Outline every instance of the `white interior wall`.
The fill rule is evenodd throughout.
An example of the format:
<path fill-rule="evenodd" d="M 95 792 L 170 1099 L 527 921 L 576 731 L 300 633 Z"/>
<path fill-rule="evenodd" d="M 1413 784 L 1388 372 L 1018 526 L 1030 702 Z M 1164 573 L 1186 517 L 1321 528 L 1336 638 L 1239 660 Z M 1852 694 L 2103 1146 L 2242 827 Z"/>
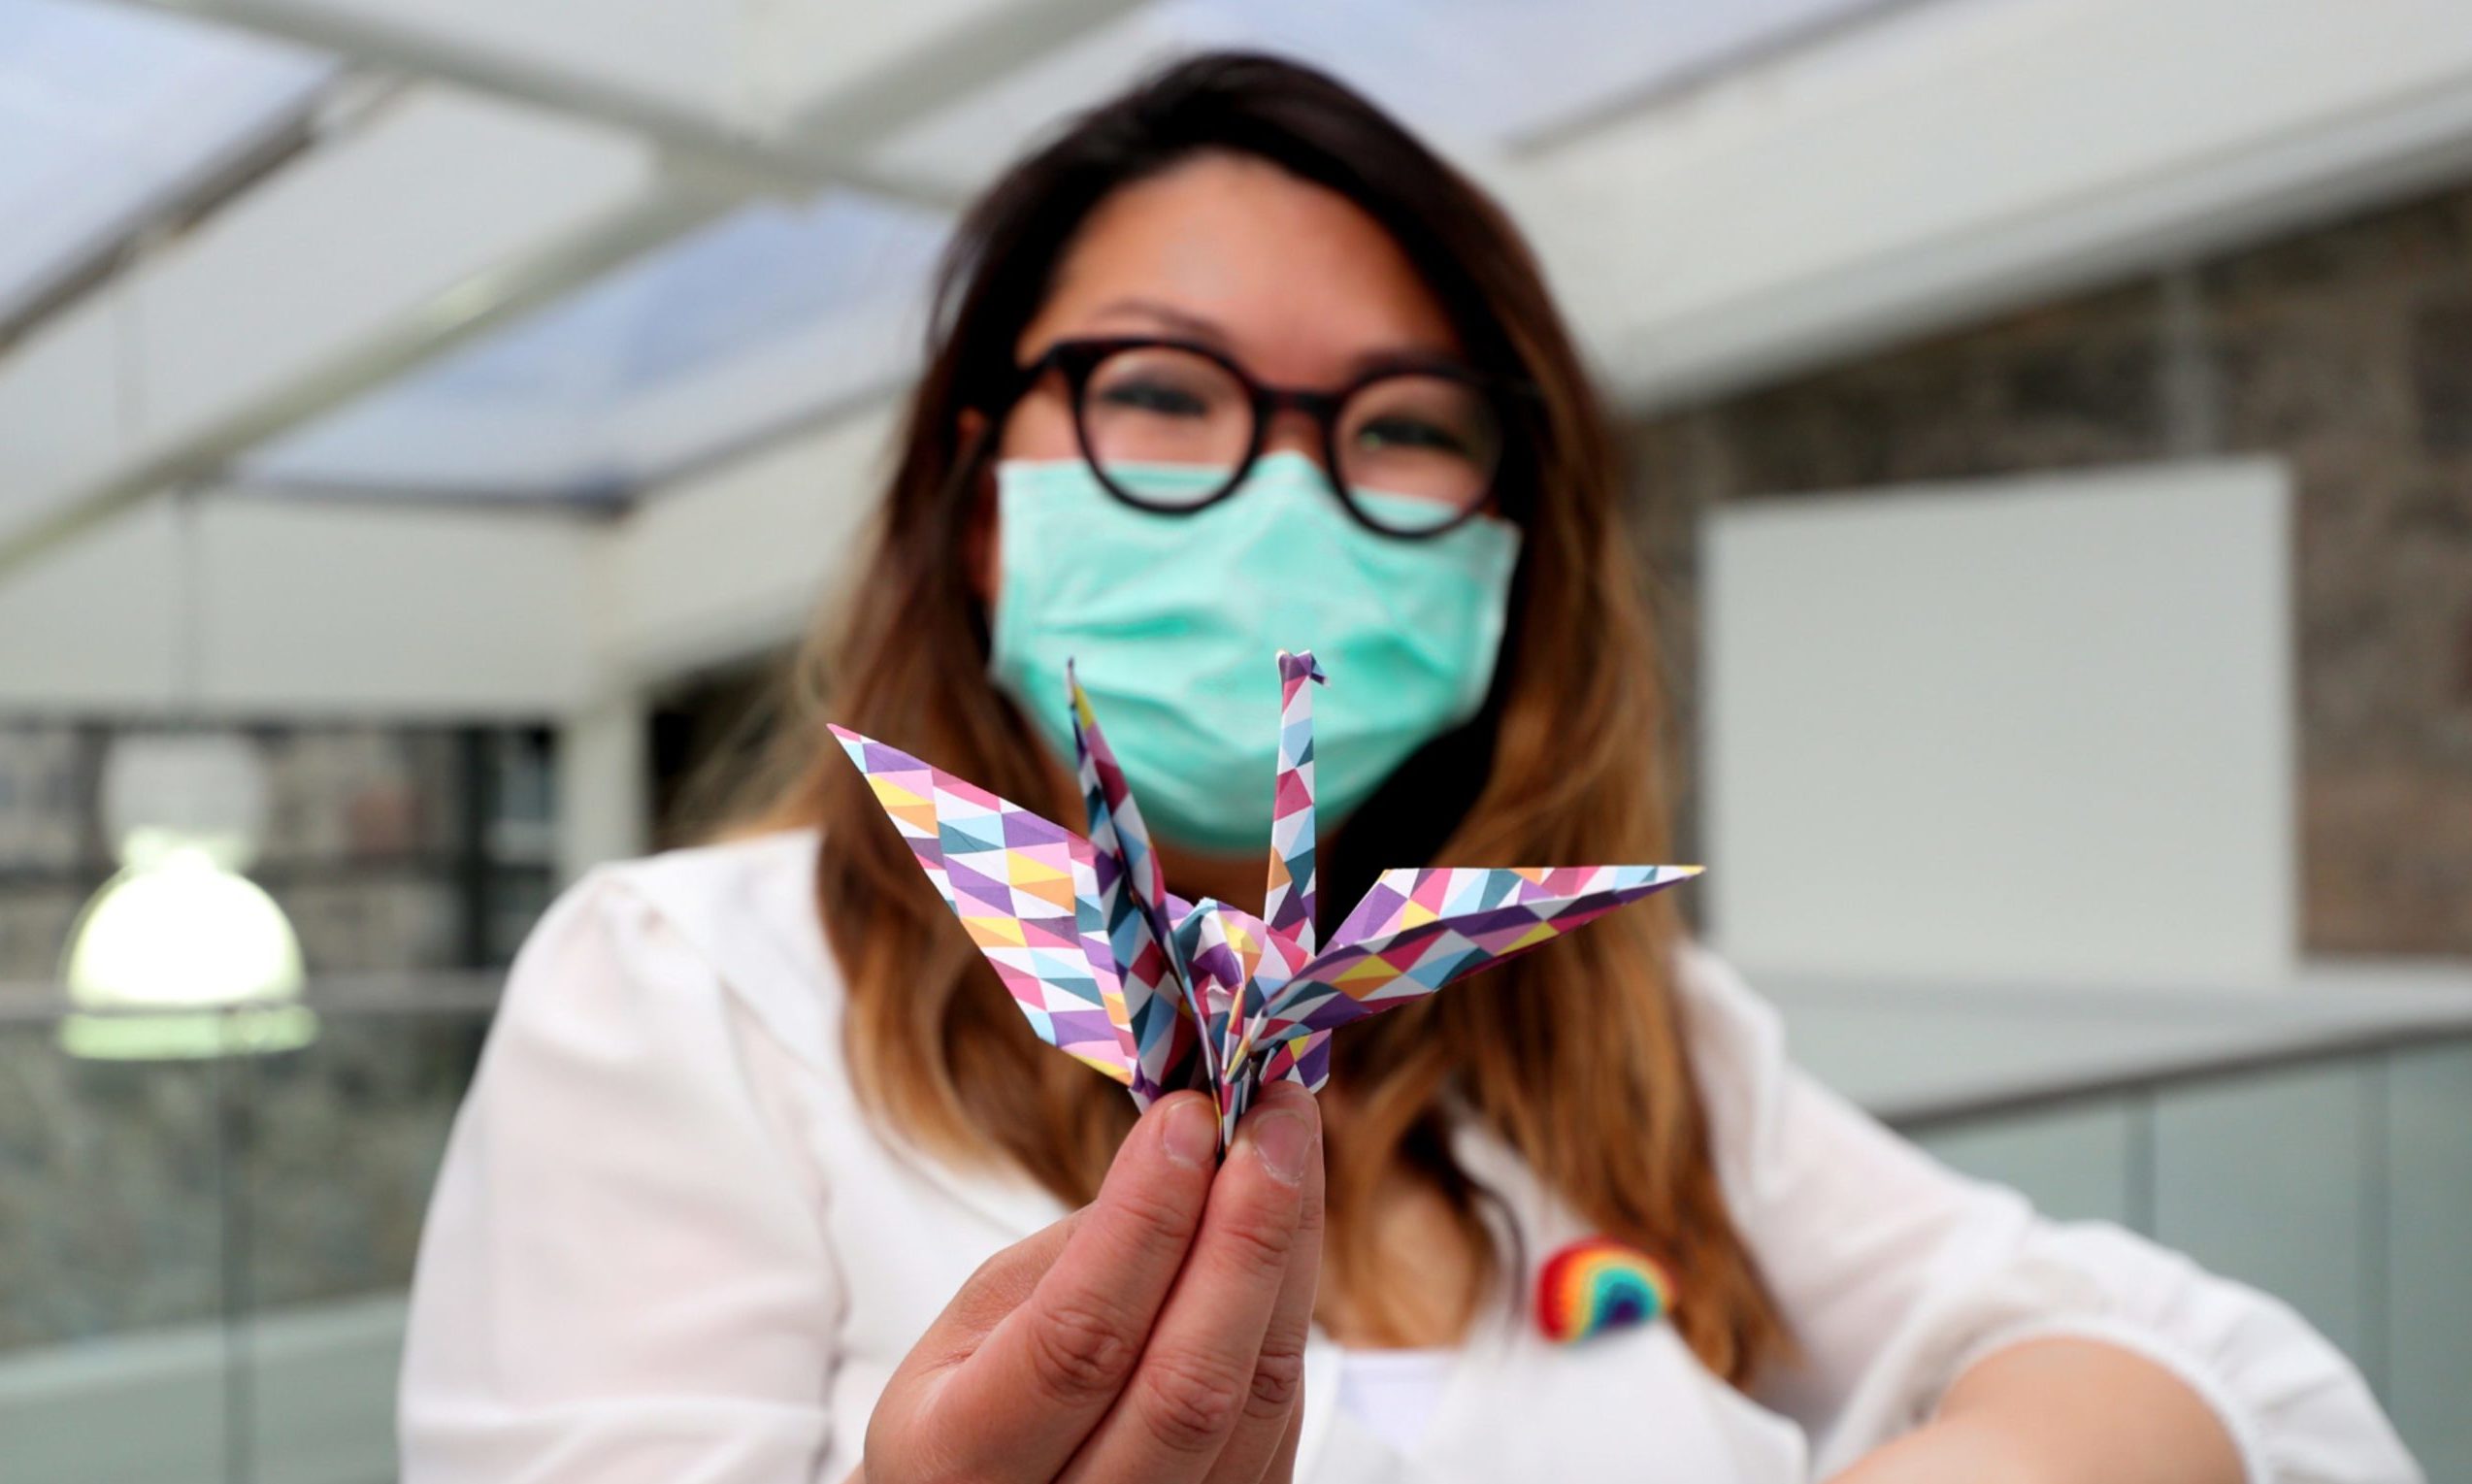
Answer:
<path fill-rule="evenodd" d="M 1730 504 L 1713 514 L 1702 542 L 1706 902 L 1714 940 L 1729 953 L 1761 971 L 1937 980 L 2255 985 L 2288 978 L 2297 959 L 2297 873 L 2288 477 L 2278 463 L 2251 459 Z"/>
<path fill-rule="evenodd" d="M 555 855 L 563 877 L 646 848 L 651 821 L 644 755 L 648 693 L 666 678 L 753 655 L 794 637 L 848 569 L 880 475 L 889 420 L 879 410 L 839 419 L 718 469 L 622 523 L 582 524 L 556 511 L 334 505 L 203 492 L 187 510 L 156 502 L 84 533 L 0 587 L 0 720 L 9 715 L 380 717 L 546 722 L 558 728 L 561 810 Z"/>
<path fill-rule="evenodd" d="M 878 407 L 838 418 L 714 469 L 619 522 L 581 522 L 563 511 L 308 501 L 202 490 L 188 511 L 158 501 L 83 533 L 0 584 L 0 711 L 154 713 L 192 704 L 228 714 L 379 712 L 399 715 L 543 717 L 598 708 L 676 676 L 755 654 L 796 636 L 847 569 L 882 476 L 891 417 Z"/>
<path fill-rule="evenodd" d="M 594 697 L 602 666 L 588 590 L 599 532 L 552 512 L 345 507 L 204 494 L 197 499 L 194 541 L 182 537 L 178 509 L 158 502 L 71 540 L 48 561 L 0 585 L 0 713 L 159 715 L 181 708 L 242 717 L 383 715 L 405 717 L 538 719 Z"/>

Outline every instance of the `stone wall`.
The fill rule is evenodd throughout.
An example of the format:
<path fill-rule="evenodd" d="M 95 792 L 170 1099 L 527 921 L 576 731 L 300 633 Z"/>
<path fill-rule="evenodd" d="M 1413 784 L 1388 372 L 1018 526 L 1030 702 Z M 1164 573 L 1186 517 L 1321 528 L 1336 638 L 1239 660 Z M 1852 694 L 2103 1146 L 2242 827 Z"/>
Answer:
<path fill-rule="evenodd" d="M 2305 948 L 2318 953 L 2472 954 L 2472 184 L 2437 196 L 2007 317 L 1637 426 L 1633 440 L 1644 541 L 1664 594 L 1685 828 L 1690 828 L 1694 531 L 1699 511 L 1723 499 L 2228 454 L 2272 453 L 2297 479 L 2295 573 Z"/>

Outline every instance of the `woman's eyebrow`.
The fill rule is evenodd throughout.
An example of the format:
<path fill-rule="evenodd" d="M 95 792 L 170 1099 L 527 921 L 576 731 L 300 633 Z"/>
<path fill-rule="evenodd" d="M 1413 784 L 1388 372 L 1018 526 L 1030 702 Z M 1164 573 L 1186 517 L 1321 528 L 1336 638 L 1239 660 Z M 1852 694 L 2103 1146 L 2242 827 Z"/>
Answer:
<path fill-rule="evenodd" d="M 1223 325 L 1211 319 L 1156 300 L 1128 296 L 1111 301 L 1093 313 L 1096 318 L 1131 315 L 1147 319 L 1180 333 L 1221 346 L 1230 342 Z"/>
<path fill-rule="evenodd" d="M 1155 299 L 1126 297 L 1112 300 L 1092 313 L 1095 320 L 1127 315 L 1141 318 L 1162 328 L 1225 351 L 1232 351 L 1233 339 L 1219 321 Z M 1349 375 L 1368 375 L 1378 371 L 1445 369 L 1465 372 L 1473 370 L 1467 358 L 1446 346 L 1407 340 L 1397 345 L 1374 347 L 1349 357 Z"/>

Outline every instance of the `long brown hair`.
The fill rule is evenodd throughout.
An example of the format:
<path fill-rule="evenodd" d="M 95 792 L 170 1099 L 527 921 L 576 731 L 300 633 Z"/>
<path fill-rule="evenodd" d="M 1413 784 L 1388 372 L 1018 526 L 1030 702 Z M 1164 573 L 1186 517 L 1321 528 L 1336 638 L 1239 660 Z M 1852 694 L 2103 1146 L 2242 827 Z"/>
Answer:
<path fill-rule="evenodd" d="M 1664 860 L 1666 815 L 1653 761 L 1661 715 L 1649 621 L 1631 548 L 1618 528 L 1618 466 L 1603 413 L 1524 241 L 1492 201 L 1358 95 L 1319 73 L 1270 57 L 1219 54 L 1185 61 L 1084 115 L 996 181 L 960 224 L 942 265 L 925 369 L 909 403 L 891 479 L 852 607 L 809 643 L 756 821 L 821 825 L 819 911 L 847 981 L 849 1054 L 857 1086 L 876 1113 L 950 1158 L 1010 1160 L 1068 1203 L 1091 1199 L 1132 1116 L 1122 1090 L 1038 1043 L 822 728 L 825 696 L 833 717 L 1065 820 L 1079 813 L 1020 714 L 988 681 L 986 617 L 972 589 L 964 553 L 980 466 L 963 413 L 988 407 L 1082 221 L 1112 191 L 1206 151 L 1250 154 L 1348 198 L 1393 235 L 1446 310 L 1476 367 L 1538 388 L 1500 486 L 1503 509 L 1526 532 L 1495 691 L 1476 719 L 1420 751 L 1335 837 L 1322 858 L 1322 902 L 1343 911 L 1381 868 L 1411 864 L 1544 865 Z M 1781 1323 L 1723 1203 L 1669 979 L 1677 927 L 1660 897 L 1457 988 L 1335 1037 L 1334 1085 L 1348 1110 L 1331 1129 L 1328 1268 L 1356 1311 L 1390 1325 L 1413 1281 L 1376 1260 L 1368 1211 L 1384 1183 L 1411 1171 L 1444 1198 L 1481 1273 L 1510 1267 L 1444 1139 L 1446 1097 L 1497 1133 L 1589 1223 L 1658 1254 L 1676 1273 L 1679 1329 L 1708 1368 L 1740 1384 L 1784 1342 Z"/>

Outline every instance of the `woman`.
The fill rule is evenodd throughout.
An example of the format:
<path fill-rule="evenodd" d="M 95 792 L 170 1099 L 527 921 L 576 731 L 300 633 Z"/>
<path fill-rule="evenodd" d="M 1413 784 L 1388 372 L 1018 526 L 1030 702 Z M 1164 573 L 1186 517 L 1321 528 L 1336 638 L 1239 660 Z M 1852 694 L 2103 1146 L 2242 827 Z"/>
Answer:
<path fill-rule="evenodd" d="M 1221 1162 L 1200 1095 L 1178 1093 L 1136 1120 L 1122 1089 L 1038 1043 L 820 725 L 830 715 L 1061 820 L 1079 817 L 1057 670 L 1074 654 L 1182 894 L 1260 905 L 1278 645 L 1316 647 L 1334 677 L 1320 704 L 1325 901 L 1349 903 L 1376 869 L 1404 863 L 1572 864 L 1663 860 L 1651 652 L 1604 421 L 1527 250 L 1495 206 L 1358 97 L 1317 74 L 1258 57 L 1187 62 L 1083 118 L 999 181 L 962 224 L 856 607 L 809 666 L 831 696 L 790 729 L 759 832 L 594 875 L 551 911 L 521 957 L 431 1208 L 402 1396 L 408 1480 L 1146 1480 L 1587 1478 L 1943 1480 L 2409 1479 L 2415 1472 L 2352 1368 L 2285 1308 L 2113 1229 L 2045 1224 L 2011 1194 L 1953 1177 L 1793 1070 L 1772 1015 L 1653 904 L 1617 913 L 1493 973 L 1339 1035 L 1327 1092 L 1269 1087 Z M 1679 1294 L 1667 1317 L 1558 1347 L 1540 1336 L 1528 1295 L 1541 1261 L 1587 1236 L 1653 1254 Z"/>

